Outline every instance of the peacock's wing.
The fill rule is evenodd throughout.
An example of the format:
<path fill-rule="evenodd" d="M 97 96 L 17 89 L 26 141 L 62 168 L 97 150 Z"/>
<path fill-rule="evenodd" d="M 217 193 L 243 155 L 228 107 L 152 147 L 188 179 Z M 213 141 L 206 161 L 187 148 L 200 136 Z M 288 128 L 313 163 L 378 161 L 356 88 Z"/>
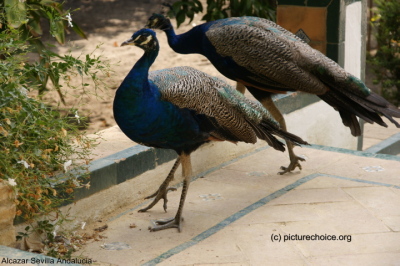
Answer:
<path fill-rule="evenodd" d="M 256 143 L 257 134 L 257 126 L 263 119 L 267 119 L 271 123 L 279 129 L 279 125 L 265 109 L 259 104 L 249 100 L 226 83 L 205 73 L 189 67 L 178 67 L 174 68 L 166 69 L 150 72 L 149 79 L 158 87 L 161 94 L 161 99 L 172 103 L 180 108 L 187 108 L 193 110 L 198 114 L 202 114 L 208 117 L 213 124 L 215 128 L 214 136 L 221 139 L 225 139 L 233 141 L 244 141 L 250 143 Z"/>
<path fill-rule="evenodd" d="M 218 54 L 224 57 L 230 58 L 238 65 L 245 70 L 238 74 L 237 80 L 242 80 L 244 84 L 266 89 L 271 88 L 286 90 L 298 90 L 320 95 L 325 93 L 333 83 L 353 83 L 350 79 L 351 75 L 344 70 L 336 63 L 302 41 L 298 37 L 272 22 L 264 19 L 248 17 L 234 20 L 236 19 L 221 24 L 216 23 L 211 26 L 206 33 L 207 38 L 215 48 Z M 354 89 L 368 95 L 369 89 L 358 84 L 354 84 Z"/>
<path fill-rule="evenodd" d="M 218 23 L 213 24 L 206 33 L 207 37 L 220 55 L 233 61 L 232 69 L 241 69 L 232 77 L 247 85 L 274 92 L 289 90 L 297 90 L 315 94 L 339 111 L 344 124 L 350 127 L 353 135 L 357 136 L 362 133 L 355 115 L 370 123 L 375 122 L 383 126 L 387 126 L 378 115 L 382 114 L 398 127 L 400 126 L 392 117 L 400 117 L 400 111 L 380 96 L 372 92 L 361 80 L 347 72 L 335 62 L 303 42 L 287 31 L 267 20 L 249 17 L 251 18 L 238 18 L 231 21 L 229 20 L 218 26 Z"/>

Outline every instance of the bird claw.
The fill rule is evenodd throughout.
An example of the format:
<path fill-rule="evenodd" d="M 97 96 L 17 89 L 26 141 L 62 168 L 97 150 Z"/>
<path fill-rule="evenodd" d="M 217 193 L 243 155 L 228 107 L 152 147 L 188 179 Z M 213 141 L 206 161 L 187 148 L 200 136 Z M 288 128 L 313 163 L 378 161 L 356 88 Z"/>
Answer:
<path fill-rule="evenodd" d="M 145 212 L 150 209 L 161 199 L 165 200 L 164 201 L 163 206 L 164 211 L 167 212 L 167 201 L 168 203 L 167 195 L 168 191 L 176 191 L 177 189 L 173 187 L 164 188 L 160 187 L 156 192 L 149 196 L 145 197 L 145 199 L 149 199 L 155 197 L 151 204 L 144 208 L 139 210 L 138 212 Z"/>
<path fill-rule="evenodd" d="M 299 161 L 305 161 L 305 158 L 299 157 L 300 156 L 295 156 L 291 161 L 288 167 L 281 166 L 280 169 L 284 171 L 278 172 L 279 175 L 283 175 L 284 174 L 292 171 L 296 169 L 297 166 L 301 171 L 302 169 L 302 167 Z"/>
<path fill-rule="evenodd" d="M 148 228 L 150 232 L 153 232 L 171 228 L 177 228 L 180 233 L 181 231 L 182 227 L 183 216 L 182 218 L 174 217 L 172 218 L 167 219 L 153 220 L 151 221 L 153 225 L 152 228 L 150 225 L 149 228 Z"/>

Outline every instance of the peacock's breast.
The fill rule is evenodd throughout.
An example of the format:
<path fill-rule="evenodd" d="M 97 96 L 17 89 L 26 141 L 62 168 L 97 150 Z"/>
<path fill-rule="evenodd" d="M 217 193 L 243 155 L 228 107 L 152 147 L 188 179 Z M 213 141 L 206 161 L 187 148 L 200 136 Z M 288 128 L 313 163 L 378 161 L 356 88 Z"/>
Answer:
<path fill-rule="evenodd" d="M 187 110 L 180 109 L 168 102 L 156 101 L 151 101 L 147 99 L 143 99 L 140 101 L 136 101 L 135 104 L 131 103 L 127 105 L 121 104 L 114 106 L 114 116 L 117 123 L 120 128 L 131 140 L 148 146 L 172 149 L 205 141 L 207 135 L 200 130 L 196 121 Z"/>

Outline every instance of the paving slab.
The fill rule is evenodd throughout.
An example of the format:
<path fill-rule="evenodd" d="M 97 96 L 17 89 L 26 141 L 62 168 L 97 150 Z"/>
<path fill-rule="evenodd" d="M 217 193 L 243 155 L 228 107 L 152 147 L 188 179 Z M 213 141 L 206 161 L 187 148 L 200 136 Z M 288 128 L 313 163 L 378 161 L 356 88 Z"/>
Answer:
<path fill-rule="evenodd" d="M 357 201 L 361 204 L 379 217 L 400 215 L 400 208 L 394 208 L 387 202 L 400 202 L 400 195 L 393 192 L 390 188 L 386 187 L 365 187 L 363 188 L 344 188 L 345 191 Z"/>
<path fill-rule="evenodd" d="M 265 148 L 217 167 L 191 183 L 183 212 L 184 219 L 182 232 L 172 229 L 156 232 L 149 232 L 150 220 L 172 217 L 177 210 L 181 189 L 170 193 L 167 214 L 160 203 L 146 213 L 137 213 L 138 209 L 150 203 L 150 200 L 124 208 L 105 219 L 108 229 L 102 233 L 106 238 L 99 242 L 88 243 L 80 252 L 96 261 L 100 265 L 263 265 L 336 265 L 399 265 L 400 259 L 400 163 L 395 157 L 371 158 L 361 153 L 333 151 L 329 149 L 305 147 L 295 150 L 307 157 L 304 168 L 282 176 L 277 174 L 279 166 L 288 162 L 287 155 Z M 129 249 L 107 250 L 105 244 L 123 243 Z"/>
<path fill-rule="evenodd" d="M 335 256 L 317 257 L 313 257 L 308 260 L 309 265 L 322 265 L 331 266 L 342 265 L 346 266 L 361 265 L 369 266 L 384 265 L 399 265 L 400 257 L 400 253 L 396 252 L 397 253 L 381 253 L 359 254 L 354 254 Z"/>
<path fill-rule="evenodd" d="M 364 124 L 363 141 L 363 146 L 362 150 L 366 150 L 372 146 L 377 144 L 383 140 L 387 139 L 392 136 L 398 133 L 399 131 L 397 127 L 392 123 L 385 120 L 385 122 L 387 122 L 388 127 L 386 128 L 376 124 L 376 123 L 372 124 L 366 123 Z M 400 122 L 400 118 L 393 118 L 398 122 Z"/>

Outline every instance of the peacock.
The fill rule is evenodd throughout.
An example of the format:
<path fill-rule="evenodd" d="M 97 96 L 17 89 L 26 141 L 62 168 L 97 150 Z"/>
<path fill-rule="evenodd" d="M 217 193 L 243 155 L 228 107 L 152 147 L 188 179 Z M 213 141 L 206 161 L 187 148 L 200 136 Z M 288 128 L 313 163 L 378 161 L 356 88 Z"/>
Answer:
<path fill-rule="evenodd" d="M 295 35 L 271 21 L 266 19 L 255 17 L 234 17 L 208 22 L 194 27 L 186 33 L 176 35 L 169 19 L 159 14 L 153 14 L 148 21 L 146 27 L 163 30 L 167 36 L 170 47 L 177 53 L 186 54 L 198 53 L 205 56 L 216 68 L 223 75 L 246 86 L 250 93 L 266 107 L 280 124 L 282 129 L 286 130 L 286 124 L 282 114 L 276 107 L 271 98 L 273 94 L 284 94 L 290 91 L 300 91 L 315 94 L 338 111 L 345 126 L 349 127 L 353 136 L 361 136 L 361 129 L 356 115 L 369 123 L 375 122 L 382 126 L 388 127 L 379 115 L 385 116 L 398 127 L 400 126 L 392 117 L 400 117 L 400 110 L 381 97 L 370 90 L 361 80 L 347 72 L 335 62 L 305 43 Z M 290 160 L 289 167 L 281 167 L 281 174 L 292 171 L 297 167 L 301 168 L 299 161 L 303 161 L 303 157 L 295 156 L 292 143 L 287 143 Z"/>
<path fill-rule="evenodd" d="M 113 104 L 114 117 L 121 130 L 132 140 L 140 144 L 152 147 L 176 150 L 178 157 L 169 174 L 156 193 L 150 197 L 156 196 L 152 203 L 141 211 L 146 211 L 155 205 L 160 199 L 164 199 L 164 209 L 166 209 L 168 186 L 177 168 L 181 163 L 184 180 L 179 207 L 175 217 L 167 220 L 158 220 L 150 230 L 155 231 L 170 228 L 177 228 L 181 231 L 181 216 L 192 173 L 190 154 L 205 143 L 212 141 L 222 141 L 255 143 L 258 138 L 265 140 L 272 147 L 281 151 L 285 150 L 283 143 L 276 139 L 274 135 L 278 136 L 296 145 L 308 144 L 300 138 L 281 129 L 279 125 L 262 105 L 246 98 L 223 81 L 190 67 L 178 67 L 160 70 L 149 73 L 149 69 L 158 55 L 159 47 L 155 32 L 149 29 L 143 29 L 134 33 L 130 39 L 122 43 L 121 46 L 130 45 L 137 46 L 144 50 L 143 56 L 139 59 L 120 85 L 116 92 Z"/>

